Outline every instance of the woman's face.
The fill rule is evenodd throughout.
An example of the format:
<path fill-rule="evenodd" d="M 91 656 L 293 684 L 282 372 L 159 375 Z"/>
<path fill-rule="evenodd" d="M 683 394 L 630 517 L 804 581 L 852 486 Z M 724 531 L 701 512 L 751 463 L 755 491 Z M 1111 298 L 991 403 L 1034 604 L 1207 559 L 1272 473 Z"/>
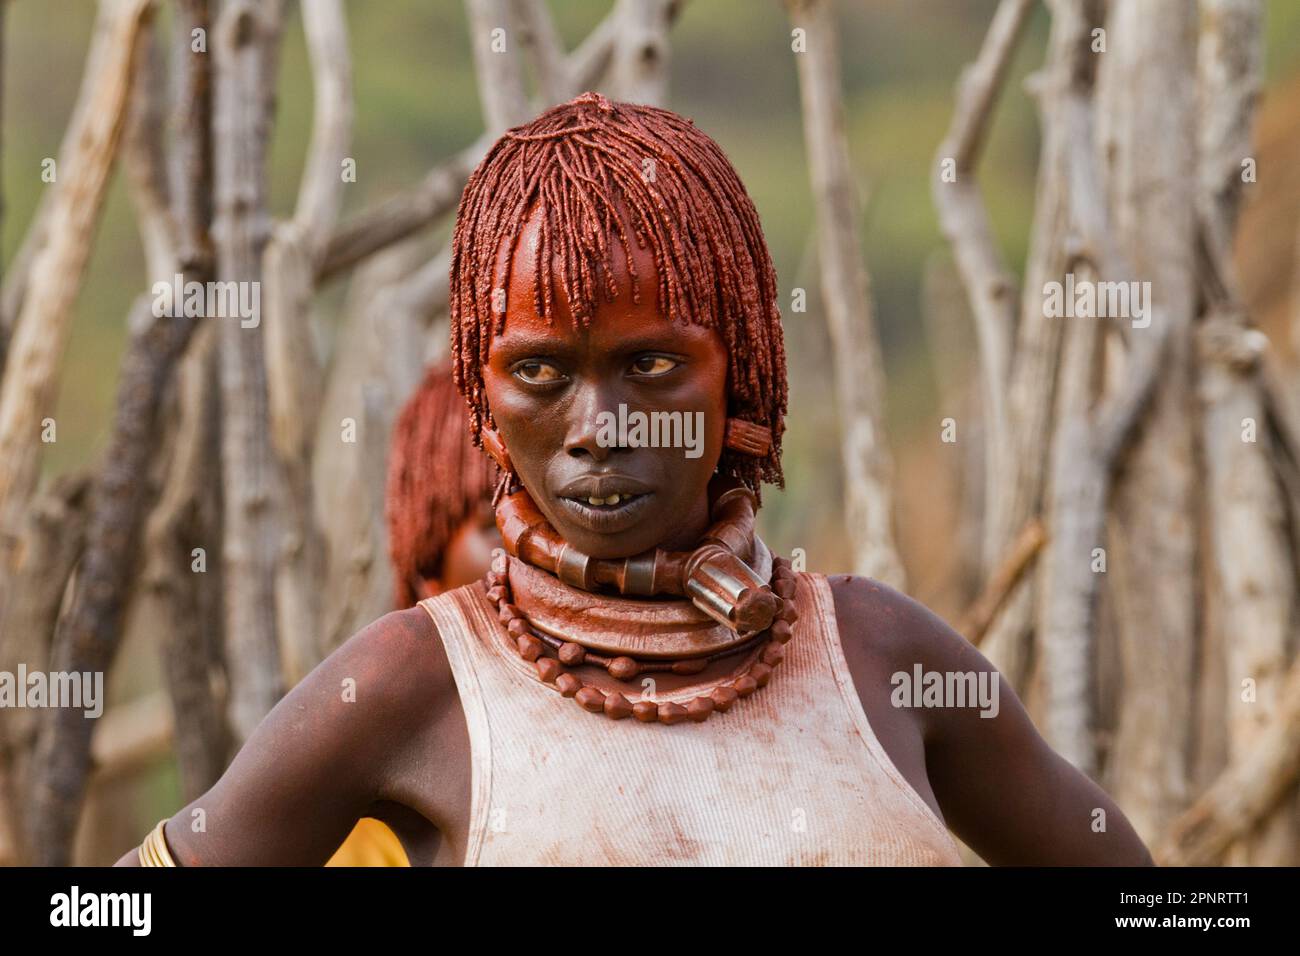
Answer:
<path fill-rule="evenodd" d="M 536 214 L 527 221 L 516 248 L 507 295 L 504 333 L 493 340 L 484 376 L 490 408 L 518 476 L 554 529 L 574 548 L 598 558 L 628 557 L 658 546 L 677 551 L 693 546 L 708 525 L 707 486 L 721 453 L 725 427 L 727 355 L 716 331 L 670 320 L 657 308 L 658 279 L 652 252 L 632 245 L 642 301 L 633 304 L 630 279 L 617 238 L 611 238 L 618 296 L 612 303 L 599 298 L 593 320 L 584 328 L 575 326 L 562 288 L 554 288 L 553 323 L 549 325 L 534 310 L 533 246 L 540 220 Z M 638 442 L 637 421 L 645 425 Z M 658 436 L 660 447 L 649 446 Z"/>

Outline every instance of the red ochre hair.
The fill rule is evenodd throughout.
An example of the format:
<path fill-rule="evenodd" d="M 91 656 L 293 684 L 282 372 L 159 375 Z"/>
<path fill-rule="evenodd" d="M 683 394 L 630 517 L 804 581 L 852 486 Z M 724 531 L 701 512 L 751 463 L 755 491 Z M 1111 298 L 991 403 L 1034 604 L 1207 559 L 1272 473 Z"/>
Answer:
<path fill-rule="evenodd" d="M 448 362 L 430 368 L 417 391 L 408 400 L 396 421 L 391 444 L 386 494 L 386 510 L 390 558 L 395 574 L 395 606 L 401 610 L 413 606 L 422 596 L 415 591 L 418 579 L 440 577 L 445 549 L 458 528 L 473 516 L 480 504 L 491 499 L 497 469 L 472 443 L 467 432 L 465 405 L 455 387 Z"/>
<path fill-rule="evenodd" d="M 535 257 L 534 305 L 538 315 L 554 322 L 554 288 L 562 287 L 576 323 L 590 323 L 602 285 L 607 302 L 616 299 L 611 233 L 623 244 L 629 274 L 638 277 L 628 249 L 628 228 L 653 254 L 658 274 L 658 304 L 667 317 L 718 331 L 728 352 L 728 415 L 769 427 L 773 440 L 768 455 L 752 458 L 725 449 L 718 468 L 758 492 L 761 482 L 784 484 L 779 455 L 787 400 L 786 366 L 775 273 L 755 206 L 721 147 L 688 119 L 662 108 L 618 102 L 589 91 L 502 135 L 472 174 L 462 195 L 454 231 L 450 277 L 450 309 L 455 382 L 469 404 L 473 441 L 481 446 L 481 427 L 493 423 L 482 374 L 492 339 L 503 331 L 506 311 L 492 293 L 509 287 L 509 268 L 522 228 L 537 203 L 544 211 Z M 615 209 L 620 201 L 631 213 L 626 224 Z"/>

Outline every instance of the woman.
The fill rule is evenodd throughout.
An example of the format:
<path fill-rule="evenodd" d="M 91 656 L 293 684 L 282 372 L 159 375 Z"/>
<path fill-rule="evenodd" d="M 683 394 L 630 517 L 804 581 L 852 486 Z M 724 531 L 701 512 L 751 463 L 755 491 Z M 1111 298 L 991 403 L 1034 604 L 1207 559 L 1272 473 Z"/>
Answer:
<path fill-rule="evenodd" d="M 501 466 L 496 518 L 506 546 L 485 579 L 386 616 L 350 639 L 273 709 L 211 791 L 154 830 L 140 854 L 147 864 L 319 864 L 363 814 L 387 821 L 415 864 L 958 864 L 949 827 L 991 864 L 1149 864 L 1150 856 L 1113 800 L 1044 744 L 1012 692 L 980 653 L 919 604 L 871 580 L 797 572 L 752 533 L 760 483 L 778 482 L 787 383 L 774 273 L 754 207 L 720 147 L 688 121 L 666 110 L 616 103 L 589 92 L 502 136 L 465 186 L 453 240 L 451 299 L 456 383 L 469 404 L 473 433 Z M 900 674 L 993 680 L 995 712 L 952 699 L 895 695 Z M 338 689 L 355 680 L 354 702 Z"/>

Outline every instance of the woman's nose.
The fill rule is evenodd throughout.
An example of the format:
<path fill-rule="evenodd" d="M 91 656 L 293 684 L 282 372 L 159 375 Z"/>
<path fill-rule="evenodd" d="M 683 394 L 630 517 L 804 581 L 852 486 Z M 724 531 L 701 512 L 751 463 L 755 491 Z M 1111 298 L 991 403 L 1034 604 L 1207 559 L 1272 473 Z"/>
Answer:
<path fill-rule="evenodd" d="M 568 409 L 569 420 L 565 442 L 565 452 L 575 457 L 590 456 L 594 461 L 603 462 L 617 447 L 617 423 L 618 417 L 616 401 L 610 391 L 597 383 L 588 383 L 579 387 Z"/>

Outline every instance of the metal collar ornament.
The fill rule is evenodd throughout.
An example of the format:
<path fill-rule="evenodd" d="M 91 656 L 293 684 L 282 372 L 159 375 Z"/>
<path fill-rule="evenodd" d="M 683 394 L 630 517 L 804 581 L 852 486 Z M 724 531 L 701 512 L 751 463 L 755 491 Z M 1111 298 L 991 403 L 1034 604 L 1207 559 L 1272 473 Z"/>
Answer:
<path fill-rule="evenodd" d="M 611 656 L 626 655 L 649 661 L 704 657 L 730 648 L 749 639 L 727 624 L 720 623 L 683 597 L 676 598 L 599 595 L 568 585 L 553 574 L 518 559 L 509 559 L 507 575 L 513 602 L 539 636 L 580 643 L 590 651 Z M 764 543 L 757 537 L 751 566 L 764 582 L 771 580 L 773 571 L 773 557 Z"/>

